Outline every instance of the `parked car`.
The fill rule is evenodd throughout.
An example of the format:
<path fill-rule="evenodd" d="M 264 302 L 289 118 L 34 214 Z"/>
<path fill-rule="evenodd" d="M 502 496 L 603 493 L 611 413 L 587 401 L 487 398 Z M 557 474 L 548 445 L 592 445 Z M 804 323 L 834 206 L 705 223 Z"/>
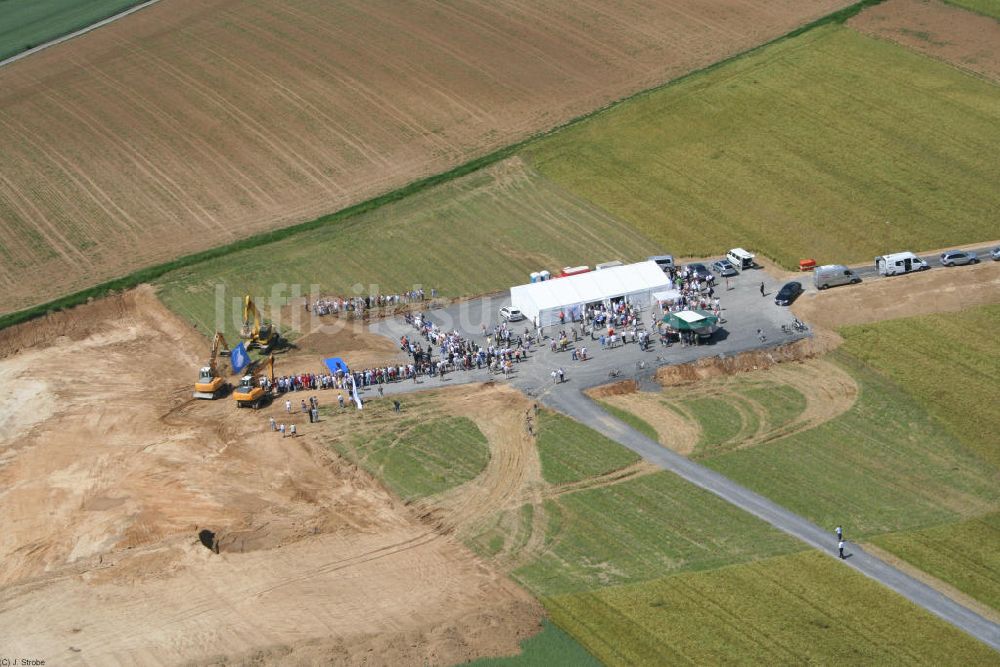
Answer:
<path fill-rule="evenodd" d="M 742 248 L 733 248 L 727 252 L 727 259 L 740 271 L 756 267 L 755 257 L 753 254 Z"/>
<path fill-rule="evenodd" d="M 701 280 L 709 282 L 714 282 L 715 278 L 714 274 L 702 263 L 694 263 L 686 265 L 691 274 Z"/>
<path fill-rule="evenodd" d="M 1000 261 L 1000 246 L 998 246 L 991 251 L 991 256 L 994 261 Z"/>
<path fill-rule="evenodd" d="M 975 264 L 979 261 L 976 253 L 969 251 L 954 250 L 945 252 L 940 255 L 940 264 L 947 267 L 971 264 Z"/>
<path fill-rule="evenodd" d="M 499 313 L 501 319 L 512 322 L 517 321 L 525 320 L 525 315 L 519 310 L 509 306 L 500 308 Z"/>
<path fill-rule="evenodd" d="M 675 259 L 673 255 L 659 255 L 657 256 L 651 256 L 647 259 L 656 263 L 665 273 L 675 268 Z"/>
<path fill-rule="evenodd" d="M 739 273 L 733 265 L 728 259 L 723 258 L 715 262 L 710 267 L 722 277 L 737 276 Z"/>
<path fill-rule="evenodd" d="M 775 298 L 776 305 L 781 306 L 788 306 L 804 291 L 801 283 L 794 281 L 787 283 L 780 289 Z"/>

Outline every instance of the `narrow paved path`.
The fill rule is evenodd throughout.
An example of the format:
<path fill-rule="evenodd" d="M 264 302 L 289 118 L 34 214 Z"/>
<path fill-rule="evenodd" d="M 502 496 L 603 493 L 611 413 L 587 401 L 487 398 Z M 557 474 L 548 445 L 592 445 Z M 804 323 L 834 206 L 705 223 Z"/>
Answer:
<path fill-rule="evenodd" d="M 836 541 L 832 528 L 823 529 L 756 493 L 709 469 L 673 452 L 614 418 L 583 394 L 574 390 L 562 392 L 556 388 L 542 393 L 539 398 L 543 403 L 568 415 L 618 442 L 644 458 L 733 504 L 826 554 L 836 557 Z M 1000 652 L 1000 626 L 988 620 L 928 586 L 862 550 L 857 545 L 851 544 L 847 550 L 852 555 L 843 563 L 881 583 L 904 597 L 985 643 Z"/>
<path fill-rule="evenodd" d="M 94 30 L 107 25 L 124 17 L 148 7 L 160 1 L 158 0 L 147 0 L 147 1 L 129 8 L 121 12 L 63 36 L 44 43 L 0 61 L 0 67 L 8 65 L 48 48 L 75 38 Z"/>

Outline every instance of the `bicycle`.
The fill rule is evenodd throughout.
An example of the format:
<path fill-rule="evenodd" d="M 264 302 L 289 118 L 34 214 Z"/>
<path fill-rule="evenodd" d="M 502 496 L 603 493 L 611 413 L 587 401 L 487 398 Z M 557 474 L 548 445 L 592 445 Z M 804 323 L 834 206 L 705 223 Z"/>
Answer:
<path fill-rule="evenodd" d="M 646 367 L 646 362 L 643 360 L 641 360 L 636 362 L 636 369 L 639 370 L 644 370 Z"/>
<path fill-rule="evenodd" d="M 608 374 L 609 379 L 613 379 L 619 377 L 621 374 L 621 370 L 616 368 L 609 371 L 609 376 Z"/>
<path fill-rule="evenodd" d="M 808 330 L 808 326 L 800 320 L 794 317 L 793 322 L 793 326 L 796 331 L 804 332 Z"/>

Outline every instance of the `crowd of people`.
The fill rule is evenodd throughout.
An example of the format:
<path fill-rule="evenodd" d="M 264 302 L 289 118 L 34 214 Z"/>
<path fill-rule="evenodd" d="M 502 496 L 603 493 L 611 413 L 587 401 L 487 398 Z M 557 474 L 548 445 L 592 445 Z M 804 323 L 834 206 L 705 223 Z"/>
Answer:
<path fill-rule="evenodd" d="M 419 288 L 401 293 L 363 296 L 339 297 L 323 297 L 315 301 L 311 306 L 312 312 L 320 316 L 346 314 L 355 314 L 374 309 L 393 307 L 407 304 L 423 302 L 427 296 L 423 288 Z M 310 311 L 310 304 L 306 302 L 305 306 L 306 312 Z M 432 290 L 431 298 L 436 298 L 436 290 Z"/>

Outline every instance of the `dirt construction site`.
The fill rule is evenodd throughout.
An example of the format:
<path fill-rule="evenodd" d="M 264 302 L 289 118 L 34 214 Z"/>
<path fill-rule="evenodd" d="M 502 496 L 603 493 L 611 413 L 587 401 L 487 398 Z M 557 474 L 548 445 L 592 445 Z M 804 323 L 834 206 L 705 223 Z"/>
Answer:
<path fill-rule="evenodd" d="M 235 409 L 231 400 L 192 401 L 192 376 L 207 354 L 207 341 L 160 304 L 150 287 L 141 288 L 0 332 L 0 379 L 15 391 L 0 398 L 0 525 L 0 628 L 18 628 L 17 637 L 4 637 L 7 650 L 46 657 L 58 663 L 117 664 L 279 660 L 350 662 L 451 664 L 479 656 L 517 653 L 519 642 L 537 632 L 544 611 L 535 599 L 505 576 L 545 547 L 538 529 L 518 553 L 504 551 L 488 563 L 474 555 L 459 540 L 487 516 L 528 502 L 539 508 L 549 492 L 540 481 L 538 457 L 521 427 L 528 400 L 511 386 L 475 384 L 453 387 L 437 408 L 473 419 L 490 442 L 490 463 L 471 483 L 407 506 L 374 479 L 323 444 L 323 426 L 284 440 L 268 431 L 267 417 L 285 412 L 278 402 L 259 412 Z M 861 298 L 875 319 L 968 306 L 956 294 L 972 293 L 996 300 L 999 265 L 991 262 L 973 268 L 878 281 L 810 296 L 796 309 L 805 317 L 855 312 Z M 790 429 L 809 428 L 847 408 L 807 391 L 810 408 Z M 354 354 L 381 357 L 388 352 L 385 339 L 349 332 L 340 342 Z M 330 341 L 305 335 L 303 347 L 281 362 L 302 371 Z M 820 329 L 808 342 L 814 354 L 836 346 L 837 334 Z M 707 366 L 690 377 L 659 376 L 663 385 L 727 372 Z M 683 452 L 697 435 L 676 429 L 677 441 L 662 443 Z M 805 388 L 801 370 L 775 368 Z M 775 436 L 763 431 L 744 434 L 749 442 Z M 627 474 L 649 473 L 647 463 Z M 760 353 L 742 365 L 763 363 Z"/>
<path fill-rule="evenodd" d="M 481 655 L 516 653 L 519 641 L 538 631 L 542 610 L 533 598 L 476 558 L 445 531 L 433 527 L 371 480 L 306 437 L 281 440 L 265 432 L 266 416 L 235 409 L 231 400 L 191 401 L 191 374 L 202 360 L 207 343 L 162 307 L 146 288 L 6 332 L 0 378 L 19 391 L 0 402 L 3 437 L 0 471 L 0 558 L 0 627 L 19 629 L 4 647 L 22 654 L 92 664 L 156 664 L 295 655 L 300 661 L 321 655 L 335 662 L 372 653 L 379 663 L 453 663 Z"/>

